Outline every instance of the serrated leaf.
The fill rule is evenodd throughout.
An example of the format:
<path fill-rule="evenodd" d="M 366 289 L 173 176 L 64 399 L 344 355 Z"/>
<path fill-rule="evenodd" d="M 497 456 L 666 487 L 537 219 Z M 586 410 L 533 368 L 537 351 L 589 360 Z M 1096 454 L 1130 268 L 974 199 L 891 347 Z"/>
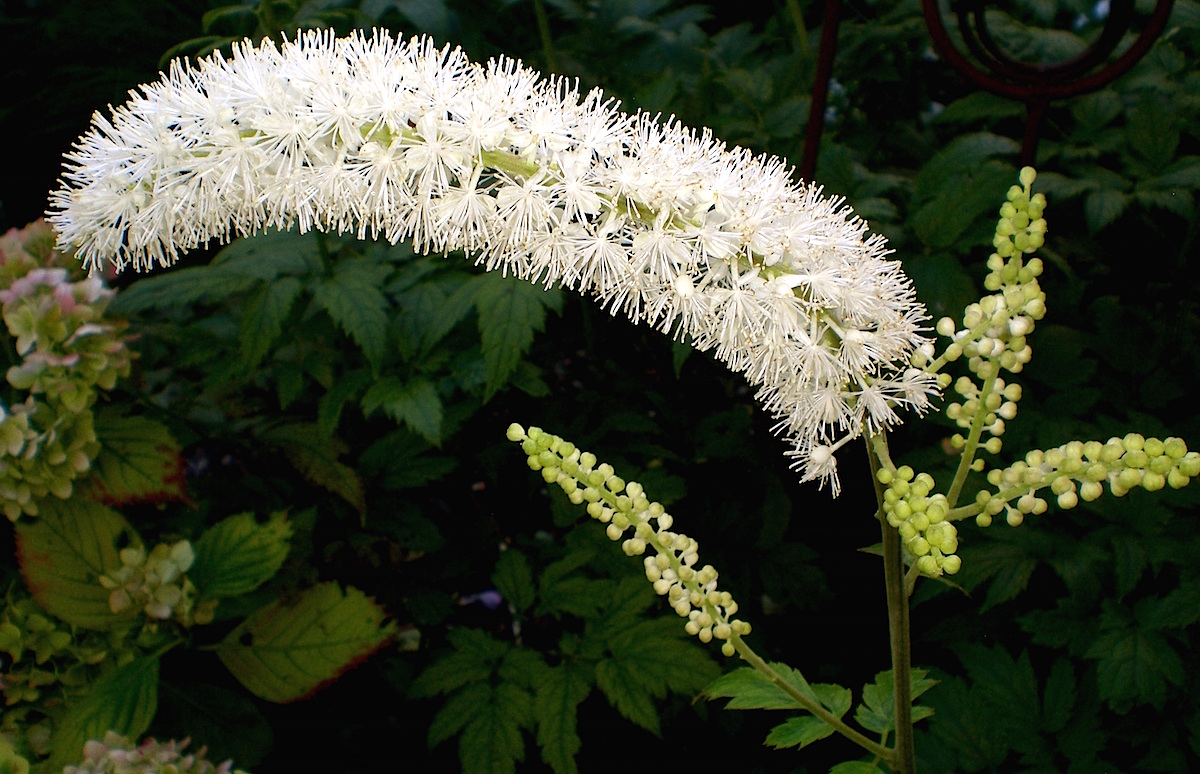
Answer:
<path fill-rule="evenodd" d="M 322 267 L 322 253 L 321 240 L 331 239 L 328 235 L 314 232 L 303 234 L 293 231 L 275 231 L 271 230 L 248 238 L 236 240 L 221 250 L 213 259 L 211 267 L 235 276 L 252 277 L 269 283 L 284 274 L 309 275 L 319 272 Z"/>
<path fill-rule="evenodd" d="M 243 513 L 226 519 L 206 530 L 194 544 L 195 560 L 187 574 L 204 598 L 239 596 L 254 590 L 275 575 L 288 555 L 292 527 L 284 513 L 274 513 L 266 524 L 259 524 L 252 513 Z"/>
<path fill-rule="evenodd" d="M 1168 686 L 1181 684 L 1184 676 L 1183 662 L 1176 651 L 1166 639 L 1155 632 L 1136 629 L 1122 629 L 1104 634 L 1085 654 L 1085 658 L 1096 659 L 1097 681 L 1101 696 L 1115 711 L 1124 712 L 1132 704 L 1147 704 L 1160 709 L 1168 696 Z"/>
<path fill-rule="evenodd" d="M 1060 658 L 1054 663 L 1046 683 L 1042 705 L 1042 729 L 1053 734 L 1059 731 L 1071 720 L 1075 706 L 1076 696 L 1074 671 L 1071 662 Z"/>
<path fill-rule="evenodd" d="M 23 576 L 30 591 L 44 609 L 66 622 L 83 628 L 103 630 L 130 623 L 138 614 L 137 609 L 130 609 L 117 616 L 109 608 L 109 591 L 100 584 L 99 577 L 122 566 L 118 551 L 125 546 L 141 546 L 141 539 L 120 514 L 100 504 L 81 498 L 65 500 L 49 499 L 43 503 L 37 520 L 25 520 L 17 524 L 17 554 Z"/>
<path fill-rule="evenodd" d="M 703 690 L 702 695 L 709 699 L 730 698 L 727 709 L 787 709 L 804 710 L 802 704 L 769 678 L 751 667 L 742 667 L 719 677 Z M 799 692 L 817 701 L 816 695 L 801 673 L 787 665 L 778 662 L 769 664 L 784 680 Z"/>
<path fill-rule="evenodd" d="M 537 742 L 541 750 L 541 759 L 557 774 L 574 774 L 577 770 L 574 757 L 579 751 L 581 744 L 577 729 L 577 706 L 590 694 L 594 679 L 591 670 L 581 664 L 565 661 L 548 671 L 536 691 L 534 701 L 534 716 L 537 722 Z"/>
<path fill-rule="evenodd" d="M 1180 581 L 1180 586 L 1162 597 L 1144 600 L 1137 605 L 1137 620 L 1148 629 L 1157 630 L 1188 627 L 1200 620 L 1200 581 L 1189 575 Z"/>
<path fill-rule="evenodd" d="M 80 494 L 110 505 L 186 501 L 184 467 L 181 448 L 164 425 L 144 417 L 123 415 L 116 411 L 101 411 L 95 418 L 95 430 L 102 448 L 92 467 L 92 474 L 80 488 Z"/>
<path fill-rule="evenodd" d="M 249 299 L 241 321 L 239 339 L 241 350 L 241 367 L 247 370 L 256 368 L 282 333 L 282 327 L 303 287 L 299 279 L 292 277 L 283 277 L 265 285 Z"/>
<path fill-rule="evenodd" d="M 623 660 L 609 658 L 599 661 L 596 665 L 596 684 L 614 708 L 626 719 L 656 735 L 660 735 L 660 721 L 651 694 L 647 692 L 644 676 L 639 674 L 635 665 Z"/>
<path fill-rule="evenodd" d="M 374 379 L 369 369 L 362 368 L 343 375 L 335 381 L 332 387 L 325 391 L 318 403 L 318 429 L 323 436 L 330 437 L 335 433 L 340 422 L 340 416 L 346 404 L 370 387 Z"/>
<path fill-rule="evenodd" d="M 495 273 L 489 273 L 476 278 L 474 301 L 476 307 L 486 374 L 485 401 L 491 398 L 507 381 L 522 356 L 532 344 L 534 333 L 544 330 L 546 308 L 561 309 L 561 291 L 545 289 L 515 278 L 502 277 Z"/>
<path fill-rule="evenodd" d="M 1120 191 L 1106 188 L 1090 192 L 1085 199 L 1085 217 L 1090 232 L 1096 233 L 1117 219 L 1127 208 L 1130 196 Z"/>
<path fill-rule="evenodd" d="M 48 770 L 61 770 L 64 766 L 77 764 L 81 759 L 84 746 L 88 740 L 102 738 L 106 732 L 111 730 L 137 740 L 146 730 L 156 714 L 159 671 L 159 655 L 137 657 L 132 661 L 101 676 L 84 696 L 73 702 L 57 721 L 51 740 L 51 758 L 45 765 Z"/>
<path fill-rule="evenodd" d="M 891 669 L 876 675 L 874 683 L 865 685 L 862 692 L 862 702 L 855 712 L 854 718 L 862 727 L 880 734 L 886 734 L 895 730 L 895 708 L 893 679 Z M 926 679 L 927 671 L 920 669 L 912 669 L 910 673 L 910 688 L 911 696 L 914 701 L 921 695 L 937 684 L 937 680 Z M 933 714 L 930 708 L 913 706 L 911 716 L 914 722 Z"/>
<path fill-rule="evenodd" d="M 315 289 L 314 301 L 326 311 L 337 325 L 357 343 L 374 368 L 378 368 L 386 353 L 389 302 L 381 289 L 384 281 L 392 272 L 392 267 L 363 259 L 340 261 L 333 276 L 322 281 Z"/>
<path fill-rule="evenodd" d="M 251 692 L 268 701 L 283 703 L 306 697 L 384 645 L 395 629 L 394 622 L 387 622 L 384 610 L 359 590 L 347 586 L 344 592 L 337 583 L 329 582 L 307 589 L 294 599 L 275 601 L 254 612 L 217 645 L 217 655 L 234 676 Z"/>
<path fill-rule="evenodd" d="M 492 685 L 487 682 L 473 682 L 466 685 L 447 699 L 435 715 L 431 723 L 427 738 L 428 745 L 431 749 L 458 734 L 463 728 L 483 711 L 492 699 Z"/>
<path fill-rule="evenodd" d="M 175 269 L 158 275 L 141 278 L 117 294 L 110 307 L 111 312 L 118 315 L 128 315 L 152 309 L 171 309 L 202 301 L 219 301 L 252 288 L 261 282 L 256 278 L 219 270 L 209 266 L 200 266 Z"/>
<path fill-rule="evenodd" d="M 1040 711 L 1040 691 L 1028 652 L 1024 651 L 1015 659 L 1002 646 L 986 647 L 975 645 L 964 645 L 957 649 L 956 654 L 966 669 L 973 686 L 973 693 L 988 707 L 1006 707 L 1005 727 L 1011 729 L 1014 735 L 1035 735 Z"/>
<path fill-rule="evenodd" d="M 834 733 L 834 728 L 823 721 L 811 715 L 806 715 L 791 718 L 776 726 L 770 731 L 763 744 L 777 749 L 794 748 L 802 748 L 814 742 L 825 738 Z"/>
<path fill-rule="evenodd" d="M 614 658 L 628 665 L 641 682 L 644 690 L 655 698 L 665 697 L 668 692 L 679 694 L 697 694 L 720 673 L 707 650 L 696 641 L 686 636 L 678 621 L 668 618 L 648 618 L 634 618 L 636 622 L 621 629 L 610 629 L 607 633 L 607 648 Z M 592 637 L 592 632 L 585 627 L 585 637 Z"/>
<path fill-rule="evenodd" d="M 447 638 L 454 647 L 454 651 L 439 659 L 421 673 L 410 688 L 411 695 L 420 698 L 449 693 L 465 685 L 487 680 L 495 670 L 512 646 L 476 629 L 464 627 L 453 629 L 447 634 Z"/>
<path fill-rule="evenodd" d="M 526 557 L 518 551 L 510 550 L 501 554 L 492 577 L 492 582 L 501 594 L 515 609 L 517 613 L 522 613 L 532 606 L 536 598 L 532 569 Z"/>
<path fill-rule="evenodd" d="M 339 462 L 338 457 L 347 449 L 339 439 L 322 436 L 316 425 L 297 423 L 266 428 L 260 436 L 263 441 L 280 449 L 295 468 L 312 482 L 342 497 L 360 513 L 364 513 L 366 509 L 361 480 L 355 470 Z"/>
<path fill-rule="evenodd" d="M 515 771 L 515 762 L 524 760 L 524 741 L 521 731 L 522 725 L 521 720 L 531 716 L 532 699 L 528 693 L 509 683 L 503 683 L 493 688 L 491 700 L 482 706 L 482 711 L 464 728 L 459 741 L 459 756 L 464 772 L 487 772 L 491 774 L 508 774 Z"/>
<path fill-rule="evenodd" d="M 368 389 L 361 402 L 364 414 L 368 416 L 380 407 L 388 416 L 404 425 L 434 445 L 439 445 L 443 415 L 442 402 L 433 383 L 425 377 L 418 377 L 405 382 L 390 376 L 378 381 Z"/>

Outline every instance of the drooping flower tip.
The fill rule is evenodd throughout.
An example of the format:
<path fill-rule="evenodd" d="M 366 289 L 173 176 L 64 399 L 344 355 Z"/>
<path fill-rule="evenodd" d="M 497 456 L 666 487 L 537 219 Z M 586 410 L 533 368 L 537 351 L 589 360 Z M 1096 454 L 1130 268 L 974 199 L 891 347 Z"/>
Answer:
<path fill-rule="evenodd" d="M 71 153 L 48 215 L 61 240 L 94 269 L 106 262 L 139 270 L 172 263 L 187 249 L 268 229 L 325 230 L 411 242 L 425 252 L 469 251 L 486 267 L 596 295 L 604 307 L 650 323 L 716 355 L 761 388 L 758 395 L 793 441 L 798 455 L 898 423 L 897 406 L 924 411 L 937 380 L 906 364 L 924 342 L 925 311 L 883 243 L 844 204 L 792 179 L 786 162 L 725 146 L 710 134 L 644 114 L 626 115 L 598 89 L 582 96 L 562 78 L 544 79 L 510 59 L 474 64 L 460 51 L 418 38 L 403 43 L 380 31 L 341 38 L 316 30 L 281 46 L 244 44 L 191 65 L 176 63 L 159 82 L 142 87 L 109 118 L 99 115 Z M 802 476 L 827 480 L 836 468 L 827 461 L 810 465 L 801 460 Z"/>

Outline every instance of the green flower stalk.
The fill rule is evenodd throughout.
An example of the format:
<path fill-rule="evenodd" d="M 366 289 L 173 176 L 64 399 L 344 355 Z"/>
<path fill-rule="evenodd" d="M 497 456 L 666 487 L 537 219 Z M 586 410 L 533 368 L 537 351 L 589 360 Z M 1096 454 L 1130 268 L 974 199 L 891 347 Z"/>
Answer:
<path fill-rule="evenodd" d="M 539 471 L 547 483 L 557 484 L 575 505 L 587 503 L 587 514 L 606 526 L 606 534 L 612 541 L 620 541 L 626 555 L 642 556 L 647 578 L 681 618 L 686 618 L 685 630 L 705 643 L 718 640 L 724 655 L 731 656 L 736 652 L 735 644 L 751 630 L 750 624 L 732 617 L 739 609 L 730 592 L 718 590 L 718 573 L 710 564 L 698 568 L 698 545 L 694 539 L 673 530 L 673 519 L 660 503 L 648 500 L 640 484 L 620 478 L 609 464 L 598 462 L 594 454 L 580 451 L 571 443 L 533 426 L 527 430 L 515 423 L 508 427 L 507 439 L 521 444 L 531 469 Z"/>

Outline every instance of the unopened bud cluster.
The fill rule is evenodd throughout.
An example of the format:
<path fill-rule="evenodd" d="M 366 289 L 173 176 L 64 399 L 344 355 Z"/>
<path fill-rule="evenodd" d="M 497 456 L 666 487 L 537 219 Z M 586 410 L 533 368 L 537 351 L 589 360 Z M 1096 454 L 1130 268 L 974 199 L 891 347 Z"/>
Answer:
<path fill-rule="evenodd" d="M 125 325 L 102 319 L 113 294 L 98 277 L 82 278 L 60 265 L 71 262 L 52 250 L 53 237 L 45 223 L 10 232 L 0 240 L 0 312 L 11 338 L 11 346 L 21 361 L 7 370 L 7 381 L 18 393 L 16 400 L 0 401 L 0 501 L 9 520 L 38 513 L 37 501 L 49 495 L 64 499 L 72 494 L 74 480 L 87 471 L 99 451 L 90 409 L 99 389 L 109 390 L 130 371 L 131 355 L 126 346 Z"/>
<path fill-rule="evenodd" d="M 100 585 L 110 590 L 109 608 L 116 615 L 134 608 L 141 608 L 151 621 L 165 621 L 174 619 L 186 627 L 194 623 L 204 624 L 212 620 L 214 609 L 213 603 L 196 605 L 196 588 L 185 574 L 194 562 L 195 554 L 189 541 L 183 540 L 172 544 L 160 543 L 147 554 L 143 547 L 128 547 L 120 551 L 121 567 L 99 578 Z"/>
<path fill-rule="evenodd" d="M 1042 194 L 1031 195 L 1031 186 L 1037 174 L 1027 166 L 1020 173 L 1021 185 L 1011 187 L 1001 209 L 993 243 L 997 250 L 988 259 L 989 272 L 983 285 L 991 294 L 966 307 L 960 328 L 950 317 L 942 318 L 936 325 L 938 333 L 952 339 L 941 360 L 935 362 L 926 350 L 927 365 L 953 361 L 965 356 L 970 370 L 983 386 L 965 376 L 955 382 L 955 390 L 963 400 L 949 403 L 945 412 L 962 428 L 979 438 L 984 432 L 990 436 L 983 446 L 991 454 L 999 453 L 1006 422 L 1014 418 L 1021 393 L 1019 385 L 1006 383 L 999 375 L 1001 370 L 1018 374 L 1033 355 L 1026 339 L 1046 311 L 1045 296 L 1037 280 L 1044 268 L 1039 258 L 1024 260 L 1022 256 L 1033 252 L 1043 244 L 1046 224 L 1043 214 L 1046 202 Z M 950 441 L 957 450 L 963 450 L 969 441 L 963 434 L 955 434 Z M 948 385 L 949 379 L 943 374 L 943 382 Z"/>
<path fill-rule="evenodd" d="M 643 555 L 646 574 L 658 594 L 665 597 L 677 614 L 687 619 L 684 630 L 706 643 L 716 639 L 722 641 L 722 652 L 729 657 L 736 653 L 733 640 L 750 632 L 750 624 L 730 617 L 739 609 L 730 592 L 717 590 L 718 573 L 710 564 L 698 568 L 698 546 L 696 540 L 672 530 L 673 520 L 660 503 L 649 501 L 639 483 L 623 481 L 608 464 L 598 464 L 595 455 L 580 451 L 571 443 L 533 426 L 527 431 L 515 422 L 508 429 L 508 440 L 521 443 L 531 469 L 539 471 L 546 482 L 559 485 L 573 504 L 587 503 L 588 515 L 605 525 L 609 539 L 620 541 L 627 556 Z M 653 555 L 646 555 L 648 547 L 654 550 Z"/>
<path fill-rule="evenodd" d="M 982 526 L 990 525 L 994 517 L 1004 513 L 1009 525 L 1018 526 L 1027 514 L 1040 514 L 1048 508 L 1048 501 L 1036 493 L 1047 486 L 1061 509 L 1074 508 L 1081 500 L 1090 502 L 1100 497 L 1106 484 L 1113 495 L 1122 496 L 1136 488 L 1157 492 L 1167 486 L 1178 489 L 1200 474 L 1200 453 L 1189 452 L 1184 441 L 1178 438 L 1156 439 L 1132 433 L 1120 438 L 1113 437 L 1107 441 L 1072 442 L 1054 449 L 1030 451 L 1024 460 L 1002 470 L 989 471 L 988 481 L 997 491 L 981 491 L 976 498 L 977 505 L 983 509 L 975 519 Z"/>
<path fill-rule="evenodd" d="M 84 759 L 80 765 L 68 765 L 63 770 L 63 774 L 246 774 L 240 770 L 233 770 L 231 761 L 226 761 L 218 765 L 207 760 L 205 747 L 194 753 L 183 754 L 188 742 L 169 741 L 160 743 L 150 738 L 135 746 L 129 739 L 109 730 L 101 740 L 89 740 L 83 748 Z"/>
<path fill-rule="evenodd" d="M 915 474 L 911 467 L 903 466 L 893 471 L 885 468 L 878 471 L 877 478 L 885 487 L 883 509 L 889 524 L 898 530 L 904 548 L 922 574 L 932 576 L 957 573 L 961 567 L 961 559 L 956 553 L 958 546 L 958 535 L 956 527 L 947 518 L 949 507 L 944 494 L 933 494 L 934 480 L 926 473 Z"/>

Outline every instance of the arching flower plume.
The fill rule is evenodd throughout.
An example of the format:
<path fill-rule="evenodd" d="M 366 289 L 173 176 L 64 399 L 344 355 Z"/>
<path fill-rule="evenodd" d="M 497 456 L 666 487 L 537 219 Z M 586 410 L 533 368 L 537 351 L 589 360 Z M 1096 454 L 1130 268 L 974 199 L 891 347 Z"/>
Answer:
<path fill-rule="evenodd" d="M 896 407 L 924 410 L 937 387 L 933 378 L 908 365 L 927 319 L 900 267 L 843 203 L 792 179 L 784 161 L 725 146 L 709 134 L 643 114 L 626 115 L 597 89 L 583 96 L 564 78 L 544 78 L 511 59 L 472 64 L 459 49 L 439 48 L 423 37 L 404 42 L 378 31 L 339 39 L 326 32 L 310 32 L 292 43 L 235 46 L 231 59 L 217 54 L 191 65 L 176 62 L 159 82 L 143 86 L 109 118 L 96 113 L 91 129 L 68 155 L 61 189 L 52 194 L 50 218 L 64 246 L 94 269 L 107 262 L 140 270 L 167 265 L 188 249 L 269 228 L 332 231 L 411 242 L 421 252 L 469 251 L 486 267 L 595 295 L 605 308 L 689 339 L 747 377 L 790 441 L 800 476 L 837 485 L 834 451 L 851 438 L 897 424 Z"/>

